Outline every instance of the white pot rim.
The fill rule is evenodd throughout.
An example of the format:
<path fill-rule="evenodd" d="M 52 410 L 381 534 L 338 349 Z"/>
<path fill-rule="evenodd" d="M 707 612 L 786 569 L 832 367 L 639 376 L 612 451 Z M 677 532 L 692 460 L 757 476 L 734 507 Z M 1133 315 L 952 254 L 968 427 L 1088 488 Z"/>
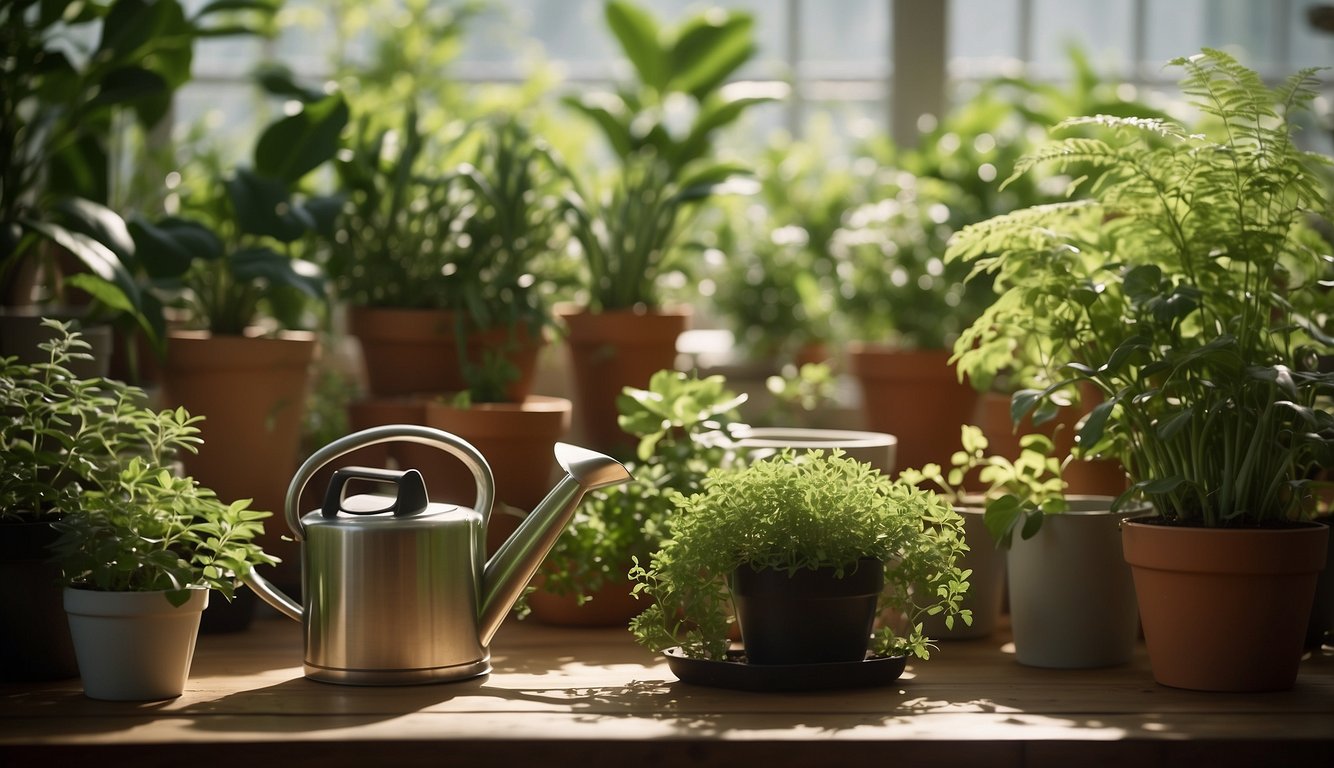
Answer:
<path fill-rule="evenodd" d="M 177 606 L 168 601 L 166 590 L 115 592 L 73 587 L 65 587 L 63 596 L 65 610 L 69 613 L 88 616 L 119 616 L 129 614 L 171 614 L 186 611 L 203 611 L 208 605 L 209 589 L 197 586 L 190 586 L 188 599 L 183 605 Z"/>
<path fill-rule="evenodd" d="M 786 427 L 753 427 L 738 431 L 735 436 L 739 443 L 749 448 L 773 448 L 792 447 L 796 448 L 883 447 L 897 445 L 897 437 L 888 433 L 854 430 Z"/>

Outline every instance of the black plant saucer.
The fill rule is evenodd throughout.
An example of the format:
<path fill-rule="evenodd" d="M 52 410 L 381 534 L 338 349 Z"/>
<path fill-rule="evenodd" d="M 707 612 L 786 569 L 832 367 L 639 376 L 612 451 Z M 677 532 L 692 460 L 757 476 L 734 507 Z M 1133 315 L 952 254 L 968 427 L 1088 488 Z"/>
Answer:
<path fill-rule="evenodd" d="M 900 677 L 906 666 L 906 656 L 879 657 L 869 655 L 864 661 L 788 665 L 750 664 L 745 661 L 744 650 L 730 650 L 726 661 L 686 658 L 678 646 L 664 650 L 670 670 L 683 682 L 705 686 L 761 692 L 825 690 L 876 687 L 891 684 Z"/>

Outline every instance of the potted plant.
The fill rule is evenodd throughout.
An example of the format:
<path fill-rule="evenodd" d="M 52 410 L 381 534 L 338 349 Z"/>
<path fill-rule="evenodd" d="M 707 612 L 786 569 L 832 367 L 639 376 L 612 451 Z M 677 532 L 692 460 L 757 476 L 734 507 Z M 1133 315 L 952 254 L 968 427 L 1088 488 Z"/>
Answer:
<path fill-rule="evenodd" d="M 965 426 L 962 438 L 967 461 L 957 454 L 950 481 L 975 473 L 975 483 L 986 491 L 965 497 L 965 503 L 982 506 L 982 523 L 1004 556 L 1010 623 L 1017 662 L 1030 666 L 1053 668 L 1087 668 L 1112 666 L 1130 662 L 1138 639 L 1138 615 L 1133 582 L 1122 552 L 1120 526 L 1127 519 L 1149 511 L 1147 504 L 1125 504 L 1114 510 L 1115 496 L 1072 494 L 1064 475 L 1073 458 L 1058 452 L 1052 438 L 1042 433 L 1019 437 L 1020 453 L 1014 460 L 988 452 L 988 440 L 978 427 Z M 977 547 L 988 546 L 977 536 Z"/>
<path fill-rule="evenodd" d="M 139 447 L 140 422 L 120 417 L 133 414 L 133 391 L 117 380 L 83 379 L 70 372 L 69 363 L 89 355 L 89 344 L 66 322 L 47 320 L 43 326 L 52 337 L 41 345 L 48 359 L 38 362 L 21 362 L 15 356 L 0 359 L 0 463 L 6 470 L 0 473 L 0 563 L 5 581 L 0 593 L 0 613 L 6 626 L 24 629 L 0 634 L 0 680 L 57 679 L 76 676 L 77 668 L 61 603 L 59 569 L 49 549 L 57 536 L 52 524 L 79 502 L 81 491 L 106 478 L 105 468 L 119 460 L 119 454 Z"/>
<path fill-rule="evenodd" d="M 826 362 L 830 359 L 837 284 L 836 263 L 829 247 L 847 212 L 863 202 L 868 189 L 855 157 L 838 158 L 828 147 L 833 138 L 827 129 L 804 141 L 781 137 L 765 147 L 756 164 L 755 177 L 759 184 L 756 196 L 728 199 L 727 216 L 718 233 L 718 248 L 726 255 L 716 266 L 712 304 L 732 330 L 737 362 L 764 365 L 766 374 L 776 373 L 784 365 Z"/>
<path fill-rule="evenodd" d="M 195 430 L 185 410 L 140 414 L 157 433 L 143 454 L 127 459 L 111 483 L 89 491 L 54 524 L 61 534 L 54 547 L 66 581 L 64 600 L 85 693 L 89 698 L 113 700 L 155 700 L 180 696 L 187 678 L 201 616 L 212 589 L 230 601 L 240 578 L 254 565 L 277 563 L 254 543 L 270 513 L 248 509 L 249 499 L 227 503 L 189 477 L 177 477 L 165 464 L 157 448 L 179 443 L 180 437 Z"/>
<path fill-rule="evenodd" d="M 24 364 L 8 357 L 0 361 L 0 412 L 4 419 L 0 452 L 6 471 L 0 474 L 0 539 L 5 549 L 3 605 L 5 625 L 23 630 L 5 633 L 3 656 L 5 679 L 73 676 L 76 671 L 69 624 L 65 620 L 59 583 L 72 567 L 98 573 L 93 582 L 100 588 L 110 588 L 113 583 L 147 584 L 163 573 L 180 575 L 178 544 L 193 540 L 166 524 L 166 510 L 203 492 L 163 472 L 182 452 L 193 450 L 198 443 L 197 418 L 180 409 L 156 412 L 146 407 L 145 392 L 112 379 L 77 379 L 65 366 L 69 359 L 86 354 L 87 346 L 67 322 L 46 321 L 54 338 L 45 344 L 49 362 Z M 249 538 L 255 513 L 241 513 L 242 503 L 222 521 L 239 525 L 236 533 L 192 521 L 189 534 L 209 537 L 200 547 L 222 550 L 216 565 L 239 571 L 243 560 L 234 549 L 223 546 L 233 534 Z M 125 495 L 141 485 L 161 503 L 162 511 L 145 505 L 137 513 L 158 528 L 142 528 L 149 541 L 119 537 L 108 545 L 102 538 L 128 519 L 118 515 Z M 204 580 L 219 581 L 218 569 L 209 569 Z M 91 673 L 80 658 L 77 668 L 87 679 Z M 116 548 L 123 544 L 134 557 Z M 241 555 L 260 557 L 247 549 Z M 94 638 L 94 646 L 109 639 Z M 101 544 L 84 547 L 96 538 Z"/>
<path fill-rule="evenodd" d="M 665 27 L 645 9 L 624 0 L 613 0 L 605 5 L 606 20 L 638 79 L 612 92 L 568 98 L 565 102 L 601 130 L 618 162 L 610 181 L 597 192 L 578 184 L 568 199 L 568 217 L 586 268 L 587 300 L 557 308 L 566 325 L 581 428 L 589 442 L 603 449 L 627 445 L 618 425 L 614 402 L 624 386 L 643 388 L 655 372 L 675 367 L 676 339 L 687 325 L 689 314 L 684 307 L 665 307 L 661 296 L 666 276 L 683 269 L 679 240 L 699 201 L 736 187 L 728 186 L 745 168 L 715 158 L 716 134 L 755 105 L 774 100 L 781 92 L 755 83 L 724 82 L 753 56 L 752 17 L 744 12 L 715 9 L 691 15 L 674 27 Z"/>
<path fill-rule="evenodd" d="M 282 92 L 305 99 L 297 110 L 268 125 L 257 140 L 250 166 L 224 172 L 196 165 L 182 169 L 178 212 L 158 218 L 134 216 L 129 227 L 136 245 L 135 263 L 154 293 L 179 320 L 170 332 L 161 371 L 164 401 L 208 418 L 201 430 L 207 447 L 184 458 L 186 472 L 227 500 L 250 498 L 265 509 L 282 508 L 287 484 L 296 466 L 310 366 L 317 346 L 316 335 L 308 330 L 322 308 L 326 285 L 310 251 L 332 234 L 332 221 L 340 203 L 336 197 L 307 193 L 301 182 L 335 155 L 349 113 L 341 95 L 301 91 L 289 81 Z M 274 538 L 264 544 L 296 561 L 294 545 Z"/>
<path fill-rule="evenodd" d="M 675 509 L 671 497 L 676 493 L 693 494 L 701 489 L 704 476 L 714 467 L 739 465 L 745 458 L 732 451 L 732 433 L 740 427 L 738 408 L 746 398 L 731 391 L 722 376 L 697 377 L 670 369 L 655 373 L 646 389 L 627 388 L 618 399 L 619 423 L 626 434 L 636 440 L 636 458 L 625 463 L 634 478 L 628 483 L 589 494 L 549 555 L 525 602 L 534 619 L 548 624 L 582 626 L 622 626 L 645 605 L 631 597 L 632 585 L 625 575 L 636 558 L 645 562 L 664 538 L 667 521 Z"/>
<path fill-rule="evenodd" d="M 637 592 L 654 600 L 630 625 L 637 640 L 652 650 L 717 661 L 727 659 L 730 606 L 735 606 L 748 665 L 858 663 L 865 660 L 876 614 L 903 614 L 899 632 L 888 622 L 875 633 L 874 653 L 929 657 L 929 640 L 921 631 L 924 616 L 943 612 L 949 621 L 969 618 L 959 605 L 968 585 L 955 560 L 964 549 L 961 520 L 948 504 L 928 491 L 893 481 L 871 467 L 839 455 L 815 451 L 799 457 L 789 452 L 739 469 L 715 469 L 707 475 L 701 493 L 676 496 L 677 509 L 668 523 L 669 537 L 647 562 L 632 570 Z"/>
<path fill-rule="evenodd" d="M 1315 577 L 1325 563 L 1326 535 L 1322 528 L 1302 522 L 1313 506 L 1310 479 L 1334 457 L 1333 376 L 1314 362 L 1331 342 L 1317 327 L 1328 312 L 1328 295 L 1318 283 L 1324 251 L 1306 222 L 1327 209 L 1326 191 L 1312 168 L 1325 161 L 1294 146 L 1289 120 L 1314 97 L 1313 72 L 1301 71 L 1273 89 L 1224 52 L 1209 50 L 1171 63 L 1184 70 L 1183 89 L 1206 120 L 1198 132 L 1170 121 L 1088 116 L 1066 121 L 1072 127 L 1104 127 L 1105 135 L 1057 140 L 1024 159 L 1016 174 L 1047 163 L 1079 162 L 1102 170 L 1089 199 L 1022 210 L 965 229 L 951 246 L 950 259 L 975 259 L 975 269 L 992 273 L 1001 299 L 976 324 L 979 342 L 995 348 L 1040 348 L 1052 383 L 1014 395 L 1017 418 L 1076 383 L 1090 384 L 1102 398 L 1083 421 L 1079 435 L 1081 450 L 1118 456 L 1134 482 L 1126 494 L 1143 493 L 1158 514 L 1123 526 L 1125 556 L 1132 566 L 1154 678 L 1165 685 L 1212 690 L 1260 690 L 1290 687 L 1295 681 Z"/>
<path fill-rule="evenodd" d="M 953 340 L 992 299 L 987 279 L 971 279 L 966 266 L 944 264 L 945 242 L 965 215 L 962 211 L 965 199 L 957 188 L 947 182 L 898 171 L 876 182 L 872 201 L 849 211 L 831 243 L 840 274 L 847 283 L 839 293 L 838 316 L 847 329 L 849 370 L 858 380 L 863 397 L 862 410 L 867 428 L 897 436 L 900 464 L 913 467 L 946 462 L 953 450 L 955 430 L 972 418 L 976 395 L 968 383 L 959 381 L 948 361 Z"/>
<path fill-rule="evenodd" d="M 92 358 L 67 360 L 77 374 L 88 377 L 106 373 L 112 350 L 111 322 L 142 331 L 159 346 L 163 329 L 125 262 L 134 252 L 122 217 L 108 206 L 113 195 L 111 165 L 113 126 L 121 124 L 147 132 L 167 113 L 174 92 L 190 79 L 194 41 L 202 37 L 253 33 L 270 18 L 275 8 L 260 2 L 238 7 L 209 3 L 189 14 L 177 0 L 148 3 L 131 0 L 103 0 L 72 6 L 17 0 L 0 9 L 7 58 L 16 63 L 0 70 L 0 234 L 0 353 L 39 363 L 46 357 L 37 345 L 53 338 L 51 329 L 40 322 L 46 316 L 82 321 L 85 342 L 97 343 Z"/>
<path fill-rule="evenodd" d="M 477 147 L 470 160 L 448 171 L 439 184 L 398 171 L 407 185 L 393 193 L 410 197 L 414 188 L 449 199 L 449 210 L 437 223 L 452 229 L 450 234 L 432 235 L 432 214 L 442 210 L 408 211 L 385 224 L 407 240 L 385 239 L 376 259 L 366 257 L 354 283 L 387 296 L 416 295 L 440 309 L 373 311 L 376 317 L 396 318 L 386 330 L 416 332 L 435 347 L 415 350 L 416 359 L 395 364 L 372 356 L 377 346 L 368 335 L 362 337 L 371 379 L 393 379 L 392 397 L 376 396 L 385 389 L 372 385 L 372 398 L 351 405 L 351 420 L 362 428 L 379 423 L 424 423 L 456 434 L 476 445 L 493 465 L 500 503 L 522 511 L 534 509 L 547 492 L 555 466 L 552 447 L 568 430 L 573 406 L 567 399 L 531 393 L 536 356 L 551 318 L 551 300 L 562 284 L 557 162 L 544 142 L 531 134 L 516 115 L 481 122 L 467 139 Z M 387 449 L 400 464 L 424 471 L 433 500 L 470 503 L 473 486 L 464 466 L 439 452 L 404 443 Z M 371 309 L 354 307 L 354 332 L 367 331 Z M 427 377 L 414 375 L 421 357 L 437 356 Z M 423 151 L 409 121 L 407 155 Z M 497 515 L 491 538 L 501 540 L 509 517 Z M 432 325 L 428 313 L 448 328 Z M 416 237 L 426 249 L 408 245 Z M 336 271 L 348 276 L 346 264 Z M 369 200 L 358 192 L 354 200 Z"/>

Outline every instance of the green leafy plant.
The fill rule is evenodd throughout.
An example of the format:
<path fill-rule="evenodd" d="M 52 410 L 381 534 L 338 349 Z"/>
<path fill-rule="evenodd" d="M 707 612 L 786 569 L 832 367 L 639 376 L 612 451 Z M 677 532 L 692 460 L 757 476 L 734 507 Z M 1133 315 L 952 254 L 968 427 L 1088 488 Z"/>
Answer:
<path fill-rule="evenodd" d="M 539 338 L 552 319 L 552 304 L 576 285 L 571 262 L 566 258 L 565 229 L 561 223 L 561 165 L 542 138 L 532 135 L 516 117 L 481 122 L 482 137 L 473 162 L 462 165 L 458 171 L 473 197 L 463 230 L 469 247 L 462 249 L 444 281 L 460 322 L 466 318 L 468 328 L 505 328 L 511 332 L 509 342 L 500 349 L 485 350 L 480 366 L 467 362 L 465 344 L 460 344 L 461 365 L 473 400 L 481 402 L 504 400 L 506 388 L 518 373 L 508 361 L 508 353 L 518 342 L 514 332 L 522 328 L 528 338 Z M 466 328 L 459 328 L 459 338 L 466 338 Z"/>
<path fill-rule="evenodd" d="M 639 643 L 657 652 L 677 645 L 690 657 L 723 659 L 728 645 L 729 574 L 740 567 L 789 571 L 833 567 L 841 573 L 863 558 L 876 558 L 884 562 L 886 587 L 880 599 L 881 610 L 907 615 L 908 632 L 900 638 L 886 625 L 876 635 L 875 650 L 881 653 L 912 653 L 921 658 L 929 657 L 929 639 L 922 635 L 921 618 L 944 611 L 948 625 L 957 617 L 970 620 L 958 603 L 967 588 L 966 575 L 955 566 L 955 558 L 964 548 L 961 519 L 944 501 L 927 491 L 888 479 L 868 465 L 834 454 L 815 451 L 800 459 L 787 450 L 774 459 L 759 461 L 741 469 L 715 469 L 707 475 L 701 493 L 673 495 L 677 508 L 667 523 L 670 536 L 646 564 L 638 563 L 632 571 L 636 593 L 653 598 L 653 603 L 630 624 Z"/>
<path fill-rule="evenodd" d="M 739 425 L 737 408 L 746 398 L 729 391 L 723 376 L 696 378 L 677 371 L 661 371 L 653 376 L 647 389 L 628 388 L 618 399 L 619 422 L 624 431 L 638 438 L 636 460 L 626 463 L 634 478 L 626 484 L 594 492 L 581 503 L 570 526 L 547 557 L 546 588 L 557 594 L 574 594 L 581 604 L 603 585 L 625 579 L 626 568 L 636 558 L 646 559 L 665 536 L 666 521 L 674 511 L 673 493 L 691 494 L 701 490 L 703 479 L 711 468 L 740 463 L 730 450 L 729 431 Z"/>
<path fill-rule="evenodd" d="M 739 119 L 750 107 L 777 99 L 786 91 L 749 82 L 726 82 L 755 52 L 752 36 L 753 18 L 746 13 L 716 9 L 691 15 L 674 27 L 664 27 L 644 8 L 622 0 L 613 0 L 605 5 L 606 21 L 638 79 L 611 92 L 596 92 L 566 99 L 565 103 L 592 122 L 602 133 L 619 162 L 617 173 L 599 194 L 577 189 L 569 198 L 567 208 L 576 240 L 588 265 L 589 307 L 597 311 L 659 304 L 658 285 L 662 275 L 683 265 L 671 256 L 688 207 L 714 194 L 741 189 L 734 181 L 746 168 L 714 158 L 717 132 Z"/>
<path fill-rule="evenodd" d="M 301 95 L 300 109 L 266 126 L 254 148 L 252 166 L 238 168 L 220 178 L 214 176 L 194 194 L 181 194 L 179 212 L 154 220 L 137 215 L 128 226 L 136 246 L 135 263 L 163 302 L 183 310 L 188 324 L 219 334 L 239 335 L 265 317 L 284 327 L 308 326 L 310 303 L 325 299 L 324 279 L 315 261 L 305 257 L 319 239 L 333 237 L 333 221 L 342 202 L 336 197 L 306 193 L 301 181 L 335 156 L 349 112 L 342 95 L 302 91 L 291 82 L 281 88 L 290 95 Z M 186 167 L 181 174 L 194 174 L 201 169 Z"/>
<path fill-rule="evenodd" d="M 156 340 L 162 333 L 161 319 L 144 310 L 141 292 L 126 262 L 135 250 L 121 217 L 107 206 L 111 195 L 111 143 L 117 120 L 147 131 L 167 113 L 173 93 L 190 79 L 194 43 L 201 38 L 267 32 L 277 3 L 267 0 L 243 3 L 207 3 L 188 14 L 177 0 L 96 0 L 89 2 L 44 2 L 13 0 L 0 8 L 0 122 L 0 304 L 59 301 L 62 287 L 76 287 L 89 293 L 109 316 L 129 319 Z M 12 296 L 19 264 L 35 258 L 58 277 L 40 296 Z M 61 285 L 55 245 L 79 262 Z"/>
<path fill-rule="evenodd" d="M 411 308 L 437 308 L 447 303 L 443 266 L 457 261 L 466 245 L 460 240 L 468 196 L 459 177 L 444 170 L 449 161 L 446 148 L 428 142 L 421 132 L 416 110 L 406 109 L 401 126 L 392 129 L 375 127 L 369 115 L 358 116 L 349 144 L 333 163 L 345 202 L 326 261 L 326 269 L 341 299 L 354 305 Z"/>
<path fill-rule="evenodd" d="M 52 549 L 69 584 L 97 590 L 167 590 L 172 603 L 183 604 L 187 586 L 214 588 L 231 600 L 237 581 L 252 565 L 277 563 L 253 542 L 269 513 L 248 509 L 248 499 L 226 505 L 191 479 L 176 476 L 170 469 L 180 450 L 196 450 L 199 419 L 182 409 L 155 411 L 147 407 L 144 391 L 112 379 L 76 379 L 64 366 L 86 354 L 87 345 L 68 323 L 47 320 L 57 336 L 41 346 L 50 356 L 45 362 L 18 363 L 15 358 L 0 359 L 0 460 L 6 469 L 0 475 L 0 521 L 48 521 L 61 534 Z"/>
<path fill-rule="evenodd" d="M 180 477 L 149 459 L 135 455 L 120 470 L 112 484 L 88 492 L 54 524 L 61 534 L 53 548 L 70 586 L 103 591 L 166 591 L 172 604 L 184 604 L 188 587 L 210 587 L 231 601 L 239 580 L 255 565 L 278 563 L 253 541 L 263 532 L 262 520 L 272 513 L 249 509 L 249 499 L 225 503 L 189 477 Z"/>
<path fill-rule="evenodd" d="M 161 465 L 169 462 L 178 450 L 193 450 L 199 441 L 193 419 L 183 411 L 154 412 L 146 408 L 144 391 L 112 379 L 79 379 L 68 368 L 69 362 L 87 357 L 88 344 L 69 324 L 47 319 L 43 323 L 57 333 L 41 347 L 49 357 L 38 363 L 20 363 L 13 357 L 0 359 L 0 459 L 5 469 L 0 474 L 0 519 L 23 521 L 59 519 L 84 502 L 84 493 L 115 486 L 121 465 L 131 457 L 145 457 Z"/>
<path fill-rule="evenodd" d="M 1064 495 L 1066 486 L 1062 477 L 1060 460 L 1052 456 L 1054 446 L 1051 439 L 1039 433 L 1020 437 L 1021 453 L 1014 461 L 987 453 L 989 442 L 977 426 L 963 425 L 960 430 L 961 449 L 953 454 L 948 470 L 934 463 L 901 471 L 899 481 L 920 487 L 930 487 L 954 506 L 984 506 L 984 523 L 999 546 L 1008 548 L 1016 531 L 1026 540 L 1037 534 L 1045 515 L 1062 513 L 1069 508 Z"/>
<path fill-rule="evenodd" d="M 738 348 L 748 357 L 759 360 L 792 360 L 805 348 L 824 344 L 834 339 L 833 321 L 839 288 L 831 242 L 846 212 L 865 200 L 868 185 L 855 160 L 841 158 L 822 148 L 821 140 L 829 141 L 827 133 L 802 141 L 779 137 L 766 146 L 756 163 L 755 176 L 759 184 L 756 196 L 729 198 L 726 218 L 717 229 L 721 257 L 714 272 L 712 302 L 731 328 Z"/>
<path fill-rule="evenodd" d="M 1099 169 L 1089 199 L 1023 209 L 965 229 L 951 245 L 948 259 L 974 261 L 974 270 L 993 274 L 1000 298 L 955 345 L 960 371 L 995 370 L 1009 353 L 1040 370 L 1045 386 L 1018 391 L 1011 401 L 1015 421 L 1083 382 L 1104 398 L 1085 416 L 1077 438 L 1080 453 L 1117 456 L 1135 481 L 1124 497 L 1143 492 L 1167 523 L 1222 527 L 1274 525 L 1299 517 L 1312 506 L 1309 483 L 1317 468 L 1334 464 L 1334 374 L 1316 367 L 1319 352 L 1329 353 L 1332 340 L 1320 330 L 1329 316 L 1328 292 L 1320 283 L 1330 257 L 1307 223 L 1328 211 L 1326 191 L 1314 169 L 1330 161 L 1295 147 L 1288 121 L 1314 98 L 1314 71 L 1300 71 L 1273 89 L 1226 53 L 1209 50 L 1171 63 L 1184 71 L 1183 90 L 1206 118 L 1204 131 L 1193 131 L 1169 120 L 1090 116 L 1068 119 L 1055 130 L 1098 128 L 1100 135 L 1058 139 L 1019 162 L 1016 177 L 1042 165 Z"/>
<path fill-rule="evenodd" d="M 766 423 L 776 426 L 800 427 L 813 426 L 812 422 L 818 421 L 813 416 L 822 408 L 836 402 L 836 378 L 830 365 L 825 363 L 806 363 L 798 367 L 791 365 L 785 366 L 781 373 L 767 377 L 765 383 L 766 390 L 773 396 L 774 404 L 765 419 Z"/>
<path fill-rule="evenodd" d="M 844 338 L 918 349 L 947 349 L 993 299 L 987 275 L 970 275 L 967 265 L 947 264 L 943 258 L 947 241 L 958 225 L 963 198 L 958 188 L 937 179 L 893 171 L 875 182 L 870 201 L 846 213 L 840 230 L 833 235 L 830 245 L 844 285 L 839 294 L 837 310 Z"/>

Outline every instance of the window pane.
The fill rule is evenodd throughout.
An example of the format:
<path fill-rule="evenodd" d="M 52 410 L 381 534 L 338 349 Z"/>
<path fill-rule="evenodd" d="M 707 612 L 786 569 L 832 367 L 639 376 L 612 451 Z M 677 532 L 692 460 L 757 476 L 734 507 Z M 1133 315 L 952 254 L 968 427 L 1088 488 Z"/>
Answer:
<path fill-rule="evenodd" d="M 1017 60 L 1019 53 L 1020 30 L 1019 0 L 952 0 L 949 10 L 949 69 L 952 77 L 974 77 L 992 74 Z"/>
<path fill-rule="evenodd" d="M 1146 11 L 1145 72 L 1148 77 L 1174 78 L 1163 71 L 1163 65 L 1172 58 L 1192 55 L 1204 47 L 1221 48 L 1238 57 L 1243 63 L 1264 73 L 1272 73 L 1282 67 L 1282 60 L 1274 55 L 1278 3 L 1255 3 L 1248 0 L 1151 0 Z"/>
<path fill-rule="evenodd" d="M 874 79 L 886 77 L 888 70 L 890 23 L 889 18 L 889 0 L 799 0 L 800 44 L 800 63 L 803 75 L 812 78 L 841 78 L 856 77 Z"/>
<path fill-rule="evenodd" d="M 1133 0 L 1033 0 L 1033 58 L 1031 74 L 1041 78 L 1063 78 L 1072 73 L 1069 52 L 1071 45 L 1077 46 L 1087 57 L 1096 70 L 1105 76 L 1123 76 L 1128 72 L 1132 35 Z"/>

